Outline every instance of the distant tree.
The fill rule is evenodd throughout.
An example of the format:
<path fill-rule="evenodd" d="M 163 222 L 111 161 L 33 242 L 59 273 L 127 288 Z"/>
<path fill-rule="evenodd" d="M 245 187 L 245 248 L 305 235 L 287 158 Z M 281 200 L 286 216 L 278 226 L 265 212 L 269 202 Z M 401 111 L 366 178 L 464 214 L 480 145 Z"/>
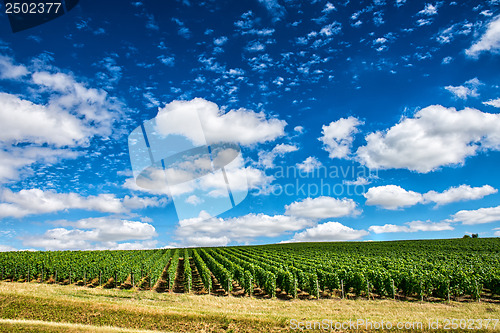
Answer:
<path fill-rule="evenodd" d="M 470 236 L 466 234 L 466 235 L 463 236 L 463 240 L 464 239 L 472 238 Z"/>
<path fill-rule="evenodd" d="M 476 233 L 477 234 L 472 234 L 472 238 L 478 238 L 478 234 Z"/>

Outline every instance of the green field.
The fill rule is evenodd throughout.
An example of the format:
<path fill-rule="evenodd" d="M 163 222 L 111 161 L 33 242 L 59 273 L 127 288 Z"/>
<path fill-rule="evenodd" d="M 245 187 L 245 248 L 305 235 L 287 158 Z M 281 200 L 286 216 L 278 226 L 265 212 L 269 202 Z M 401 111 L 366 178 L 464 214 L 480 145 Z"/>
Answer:
<path fill-rule="evenodd" d="M 121 328 L 170 331 L 288 331 L 292 320 L 305 322 L 326 319 L 337 322 L 362 319 L 395 323 L 418 322 L 425 324 L 434 319 L 445 325 L 445 319 L 482 320 L 500 318 L 500 238 L 413 241 L 309 243 L 216 248 L 168 249 L 134 251 L 0 252 L 1 283 L 0 288 L 0 327 L 4 331 L 26 331 L 27 327 L 33 327 L 33 331 L 122 331 Z M 500 329 L 491 325 L 486 328 L 481 321 L 481 328 L 488 330 Z M 471 320 L 468 325 L 479 325 Z"/>
<path fill-rule="evenodd" d="M 170 249 L 135 251 L 73 251 L 51 252 L 10 252 L 0 253 L 0 280 L 22 282 L 40 282 L 83 285 L 91 287 L 119 288 L 124 289 L 135 288 L 147 290 L 205 293 L 224 295 L 231 293 L 241 296 L 254 296 L 268 298 L 345 298 L 352 297 L 414 299 L 425 300 L 497 299 L 500 294 L 500 238 L 411 241 L 373 242 L 310 243 L 218 248 Z"/>

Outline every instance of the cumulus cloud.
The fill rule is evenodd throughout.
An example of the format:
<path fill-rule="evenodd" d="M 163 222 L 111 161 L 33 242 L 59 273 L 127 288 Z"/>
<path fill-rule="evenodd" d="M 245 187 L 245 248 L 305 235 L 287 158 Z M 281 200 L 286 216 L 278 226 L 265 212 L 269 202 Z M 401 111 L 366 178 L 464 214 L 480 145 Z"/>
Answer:
<path fill-rule="evenodd" d="M 17 249 L 13 247 L 8 245 L 0 244 L 0 252 L 6 252 L 13 251 L 17 251 Z"/>
<path fill-rule="evenodd" d="M 412 191 L 408 191 L 397 185 L 385 185 L 387 186 L 372 187 L 364 195 L 366 199 L 366 205 L 375 205 L 386 209 L 393 210 L 405 207 L 409 207 L 421 203 L 434 203 L 438 206 L 455 202 L 480 199 L 488 195 L 493 194 L 499 191 L 489 185 L 485 185 L 481 187 L 472 187 L 468 185 L 461 185 L 457 187 L 452 187 L 442 192 L 430 191 L 423 194 Z"/>
<path fill-rule="evenodd" d="M 122 199 L 116 198 L 114 194 L 102 194 L 95 196 L 84 197 L 76 193 L 58 193 L 54 191 L 44 191 L 40 189 L 36 189 L 22 190 L 18 192 L 14 192 L 8 189 L 4 189 L 0 196 L 1 201 L 0 206 L 0 218 L 11 217 L 19 218 L 30 215 L 52 213 L 63 211 L 70 209 L 79 209 L 111 213 L 125 213 L 131 210 L 162 206 L 166 204 L 166 199 L 132 197 L 126 196 Z"/>
<path fill-rule="evenodd" d="M 302 126 L 295 126 L 294 129 L 295 132 L 299 134 L 302 134 L 304 131 L 304 127 Z"/>
<path fill-rule="evenodd" d="M 479 95 L 478 91 L 478 87 L 482 85 L 483 83 L 478 80 L 477 78 L 472 78 L 474 79 L 469 80 L 464 83 L 464 85 L 458 86 L 446 86 L 445 89 L 452 93 L 456 98 L 463 99 L 465 100 L 469 97 L 478 97 Z"/>
<path fill-rule="evenodd" d="M 496 98 L 498 99 L 492 99 L 488 101 L 483 102 L 483 104 L 491 106 L 498 108 L 500 108 L 500 98 Z"/>
<path fill-rule="evenodd" d="M 403 118 L 399 123 L 384 131 L 377 131 L 366 136 L 367 145 L 357 148 L 357 159 L 367 167 L 374 169 L 404 168 L 422 173 L 427 173 L 443 166 L 464 164 L 466 157 L 476 155 L 478 151 L 487 150 L 500 150 L 500 115 L 481 112 L 477 109 L 467 108 L 458 112 L 455 108 L 448 108 L 438 105 L 433 105 L 418 111 L 413 118 Z"/>
<path fill-rule="evenodd" d="M 76 116 L 60 110 L 49 108 L 43 105 L 38 105 L 10 94 L 4 93 L 0 93 L 0 141 L 14 143 L 19 141 L 32 142 L 38 144 L 52 144 L 58 146 L 72 146 L 84 144 L 89 137 L 88 129 Z"/>
<path fill-rule="evenodd" d="M 43 235 L 30 236 L 21 238 L 23 245 L 48 250 L 79 250 L 102 249 L 141 249 L 154 247 L 157 241 L 151 241 L 152 238 L 157 236 L 155 229 L 151 224 L 136 221 L 132 221 L 112 218 L 90 218 L 80 220 L 75 222 L 63 220 L 54 222 L 55 225 L 67 227 L 65 228 L 56 228 L 47 230 Z M 144 242 L 122 243 L 117 243 L 129 240 L 138 240 Z"/>
<path fill-rule="evenodd" d="M 423 202 L 423 198 L 421 194 L 416 192 L 406 190 L 399 186 L 395 185 L 384 185 L 386 186 L 372 187 L 363 195 L 366 199 L 366 205 L 374 205 L 382 207 L 391 210 L 395 210 L 400 208 L 412 206 L 417 204 Z"/>
<path fill-rule="evenodd" d="M 416 221 L 411 221 L 413 222 L 408 222 L 403 225 L 386 224 L 382 226 L 378 226 L 374 225 L 369 227 L 369 231 L 377 234 L 384 233 L 392 233 L 403 232 L 408 233 L 408 232 L 431 231 L 443 231 L 454 230 L 454 228 L 447 222 Z"/>
<path fill-rule="evenodd" d="M 347 118 L 342 118 L 327 125 L 322 125 L 322 136 L 318 139 L 324 144 L 324 148 L 329 154 L 329 158 L 344 158 L 349 155 L 353 140 L 353 135 L 358 132 L 357 126 L 364 124 L 361 120 L 351 116 Z"/>
<path fill-rule="evenodd" d="M 25 85 L 29 92 L 27 96 L 4 93 L 0 93 L 0 154 L 2 158 L 2 167 L 0 167 L 0 182 L 18 179 L 21 173 L 28 171 L 30 166 L 38 162 L 47 162 L 49 158 L 54 163 L 66 158 L 74 158 L 79 154 L 76 148 L 88 146 L 90 141 L 96 137 L 108 138 L 112 133 L 113 124 L 121 113 L 121 105 L 115 100 L 109 97 L 104 90 L 91 88 L 79 81 L 72 75 L 61 72 L 53 66 L 48 66 L 35 62 L 33 66 L 15 65 L 14 59 L 4 56 L 0 56 L 0 78 L 7 79 L 15 79 L 21 84 Z"/>
<path fill-rule="evenodd" d="M 342 29 L 341 23 L 337 22 L 333 22 L 333 23 L 323 26 L 320 31 L 319 34 L 327 37 L 331 37 L 331 36 L 339 34 L 341 31 L 341 27 Z"/>
<path fill-rule="evenodd" d="M 475 210 L 462 210 L 458 212 L 451 216 L 451 222 L 461 222 L 465 225 L 471 225 L 488 223 L 500 221 L 500 206 L 495 207 L 482 208 Z"/>
<path fill-rule="evenodd" d="M 244 48 L 249 52 L 257 52 L 264 51 L 265 49 L 265 45 L 258 41 L 254 41 L 250 43 Z"/>
<path fill-rule="evenodd" d="M 424 9 L 418 12 L 419 15 L 432 16 L 437 14 L 438 13 L 437 8 L 438 10 L 438 6 L 429 3 L 425 5 Z"/>
<path fill-rule="evenodd" d="M 46 90 L 53 93 L 52 97 L 49 103 L 49 108 L 53 108 L 57 110 L 61 110 L 78 116 L 87 128 L 89 135 L 110 136 L 112 129 L 112 125 L 120 113 L 120 106 L 109 100 L 106 91 L 99 89 L 91 88 L 87 88 L 83 83 L 79 82 L 71 75 L 59 72 L 51 73 L 53 72 L 40 71 L 32 74 L 32 79 L 35 84 Z"/>
<path fill-rule="evenodd" d="M 242 108 L 226 112 L 218 107 L 215 103 L 207 101 L 201 98 L 196 98 L 189 101 L 174 101 L 159 109 L 156 119 L 157 130 L 162 134 L 175 134 L 182 135 L 192 140 L 195 145 L 204 145 L 206 141 L 210 143 L 223 142 L 228 142 L 237 143 L 243 145 L 249 145 L 271 141 L 284 135 L 284 129 L 286 122 L 275 118 L 267 119 L 263 112 L 257 113 L 253 111 Z M 203 130 L 201 134 L 198 126 L 194 126 L 194 122 L 199 122 Z"/>
<path fill-rule="evenodd" d="M 316 226 L 295 234 L 291 240 L 285 242 L 320 242 L 337 241 L 358 240 L 369 234 L 366 230 L 358 230 L 345 226 L 338 222 L 326 222 Z"/>
<path fill-rule="evenodd" d="M 489 23 L 485 32 L 478 41 L 473 44 L 470 48 L 466 50 L 466 54 L 471 57 L 477 57 L 480 53 L 484 52 L 488 52 L 497 53 L 500 49 L 500 16 L 498 16 L 493 19 Z"/>
<path fill-rule="evenodd" d="M 489 185 L 485 185 L 481 187 L 472 187 L 468 185 L 461 185 L 457 187 L 452 187 L 445 191 L 440 193 L 434 191 L 430 191 L 422 195 L 426 202 L 433 202 L 438 205 L 442 205 L 450 203 L 455 202 L 480 199 L 488 195 L 493 194 L 498 192 L 498 190 Z"/>
<path fill-rule="evenodd" d="M 258 155 L 259 159 L 258 164 L 266 168 L 274 168 L 274 161 L 277 156 L 283 157 L 285 154 L 299 150 L 295 145 L 283 144 L 278 144 L 270 151 L 259 151 Z"/>
<path fill-rule="evenodd" d="M 259 237 L 277 237 L 286 233 L 300 230 L 315 224 L 310 220 L 291 216 L 279 215 L 270 216 L 263 214 L 249 214 L 244 216 L 226 219 L 208 216 L 205 212 L 202 212 L 199 217 L 180 221 L 175 233 L 175 238 L 180 242 L 182 246 L 218 246 L 227 245 L 232 242 L 239 243 L 248 243 Z"/>
<path fill-rule="evenodd" d="M 1 56 L 0 54 L 0 78 L 3 79 L 17 79 L 22 77 L 28 74 L 29 72 L 27 68 L 23 65 L 18 65 L 14 64 L 14 62 L 12 58 L 5 56 Z"/>
<path fill-rule="evenodd" d="M 324 165 L 316 158 L 311 156 L 309 156 L 302 162 L 297 164 L 297 167 L 300 171 L 308 173 L 313 171 L 316 169 L 318 169 Z"/>
<path fill-rule="evenodd" d="M 342 199 L 338 199 L 331 197 L 322 196 L 315 198 L 307 198 L 301 201 L 297 201 L 285 206 L 286 211 L 285 214 L 288 215 L 306 218 L 317 219 L 336 218 L 338 217 L 359 215 L 360 213 L 355 202 L 351 199 L 344 198 Z"/>

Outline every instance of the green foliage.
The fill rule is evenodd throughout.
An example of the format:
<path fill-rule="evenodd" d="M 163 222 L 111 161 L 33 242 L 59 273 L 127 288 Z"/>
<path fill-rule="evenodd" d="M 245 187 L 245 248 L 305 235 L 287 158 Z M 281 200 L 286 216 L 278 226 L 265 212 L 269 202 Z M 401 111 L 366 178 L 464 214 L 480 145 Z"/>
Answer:
<path fill-rule="evenodd" d="M 184 282 L 185 288 L 187 292 L 190 292 L 192 287 L 192 273 L 189 260 L 189 254 L 188 249 L 184 249 L 183 253 L 184 263 Z"/>
<path fill-rule="evenodd" d="M 432 296 L 443 298 L 467 295 L 478 300 L 484 287 L 496 295 L 500 295 L 500 238 L 482 238 L 471 240 L 456 239 L 450 240 L 403 241 L 361 243 L 357 242 L 284 244 L 222 248 L 126 251 L 86 251 L 6 252 L 0 253 L 0 279 L 25 282 L 48 281 L 50 277 L 60 283 L 75 283 L 79 281 L 89 283 L 100 276 L 103 285 L 111 278 L 116 280 L 115 286 L 120 285 L 130 276 L 134 277 L 135 285 L 140 284 L 146 288 L 155 284 L 169 260 L 168 276 L 169 288 L 172 288 L 178 266 L 179 255 L 185 258 L 183 267 L 187 291 L 191 289 L 192 275 L 189 259 L 190 254 L 206 289 L 212 289 L 212 273 L 225 289 L 230 292 L 234 279 L 251 295 L 254 284 L 273 297 L 277 287 L 295 297 L 298 289 L 315 296 L 322 290 L 336 291 L 340 289 L 340 281 L 343 281 L 345 293 L 360 295 L 374 294 L 389 297 L 393 296 L 393 284 L 395 293 L 424 298 Z"/>
<path fill-rule="evenodd" d="M 203 260 L 198 253 L 197 249 L 193 249 L 192 252 L 192 256 L 195 262 L 196 267 L 201 278 L 205 288 L 207 292 L 211 290 L 212 290 L 212 281 L 210 271 Z"/>
<path fill-rule="evenodd" d="M 200 254 L 204 261 L 206 262 L 207 266 L 217 279 L 221 285 L 223 289 L 224 289 L 229 293 L 232 289 L 232 275 L 230 271 L 226 269 L 223 265 L 216 261 L 211 255 L 207 253 L 207 251 L 203 249 L 199 249 Z"/>
<path fill-rule="evenodd" d="M 168 289 L 171 290 L 173 289 L 175 279 L 178 266 L 179 256 L 179 249 L 175 249 L 170 261 L 170 264 L 167 271 L 168 273 Z"/>

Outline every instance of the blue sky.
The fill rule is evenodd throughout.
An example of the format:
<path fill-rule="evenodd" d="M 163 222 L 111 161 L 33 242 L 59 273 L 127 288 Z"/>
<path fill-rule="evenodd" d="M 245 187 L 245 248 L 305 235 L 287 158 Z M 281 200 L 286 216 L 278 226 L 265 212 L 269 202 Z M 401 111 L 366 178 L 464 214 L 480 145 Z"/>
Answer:
<path fill-rule="evenodd" d="M 2 8 L 0 20 L 0 250 L 31 249 L 135 249 L 160 247 L 258 244 L 295 241 L 374 240 L 449 238 L 477 232 L 482 237 L 500 237 L 500 178 L 497 174 L 500 156 L 500 1 L 346 1 L 342 2 L 277 0 L 211 1 L 168 1 L 96 2 L 83 1 L 67 14 L 37 27 L 13 34 Z M 129 134 L 148 120 L 171 122 L 174 114 L 180 115 L 174 124 L 188 132 L 195 128 L 187 114 L 196 109 L 207 133 L 241 147 L 241 163 L 229 176 L 243 175 L 247 182 L 230 185 L 249 193 L 243 201 L 217 216 L 209 216 L 204 207 L 220 192 L 198 192 L 186 187 L 180 191 L 144 188 L 136 184 L 129 154 Z M 178 214 L 181 205 L 189 216 L 179 221 Z"/>

